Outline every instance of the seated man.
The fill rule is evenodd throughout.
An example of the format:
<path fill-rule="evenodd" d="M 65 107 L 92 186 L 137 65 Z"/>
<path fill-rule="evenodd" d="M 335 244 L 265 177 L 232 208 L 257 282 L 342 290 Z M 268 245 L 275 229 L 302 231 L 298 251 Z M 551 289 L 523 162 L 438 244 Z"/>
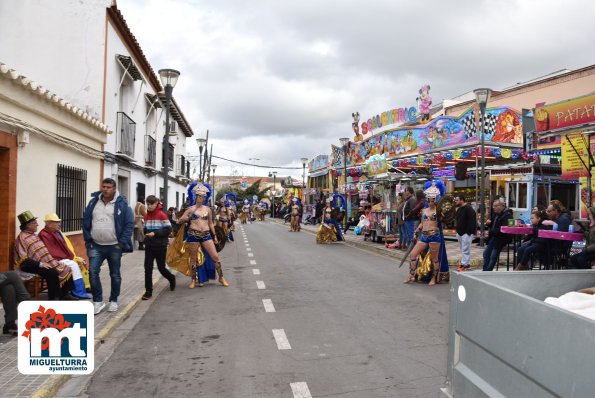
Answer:
<path fill-rule="evenodd" d="M 31 298 L 17 272 L 11 271 L 9 272 L 0 272 L 0 298 L 1 296 L 5 314 L 5 324 L 3 327 L 3 333 L 16 336 L 18 330 L 16 322 L 18 316 L 17 307 L 20 302 Z"/>
<path fill-rule="evenodd" d="M 500 198 L 493 201 L 493 209 L 491 217 L 486 223 L 489 233 L 487 244 L 484 250 L 483 255 L 484 262 L 483 265 L 483 271 L 493 271 L 493 270 L 499 259 L 500 253 L 505 246 L 510 242 L 510 236 L 502 233 L 500 227 L 508 225 L 508 220 L 512 219 L 512 211 L 506 207 L 505 201 Z"/>
<path fill-rule="evenodd" d="M 61 220 L 56 213 L 51 213 L 46 215 L 44 221 L 46 225 L 39 234 L 39 238 L 42 240 L 52 257 L 59 262 L 68 266 L 71 268 L 74 287 L 72 294 L 78 298 L 89 299 L 93 297 L 85 291 L 88 284 L 88 269 L 85 265 L 85 260 L 79 257 L 75 256 L 74 250 L 72 245 L 68 238 L 61 232 Z M 83 276 L 83 270 L 87 276 L 86 284 Z"/>
<path fill-rule="evenodd" d="M 36 233 L 38 227 L 37 218 L 29 211 L 25 211 L 17 216 L 20 223 L 20 227 L 21 231 L 16 239 L 14 253 L 15 267 L 26 273 L 35 274 L 39 275 L 47 281 L 49 300 L 69 300 L 76 299 L 69 294 L 73 286 L 71 268 L 60 263 L 53 258 L 42 241 L 39 238 Z"/>

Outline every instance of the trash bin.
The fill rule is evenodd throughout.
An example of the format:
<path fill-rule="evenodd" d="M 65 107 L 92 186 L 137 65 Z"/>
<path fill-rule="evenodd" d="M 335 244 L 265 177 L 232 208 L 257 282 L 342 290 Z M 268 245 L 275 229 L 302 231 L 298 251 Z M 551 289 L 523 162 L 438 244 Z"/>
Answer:
<path fill-rule="evenodd" d="M 451 299 L 448 343 L 447 386 L 441 391 L 448 397 L 595 397 L 595 384 L 593 369 L 593 359 L 595 355 L 595 321 L 586 318 L 543 302 L 546 297 L 558 297 L 568 292 L 595 286 L 595 270 L 570 270 L 566 271 L 540 271 L 505 273 L 488 272 L 451 273 Z"/>

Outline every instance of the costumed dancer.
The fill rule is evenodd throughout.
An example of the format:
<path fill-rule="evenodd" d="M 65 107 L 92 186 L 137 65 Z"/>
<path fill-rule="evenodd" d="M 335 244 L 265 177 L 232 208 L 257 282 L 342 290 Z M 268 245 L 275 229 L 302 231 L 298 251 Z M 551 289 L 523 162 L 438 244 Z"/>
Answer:
<path fill-rule="evenodd" d="M 326 244 L 331 243 L 337 241 L 337 233 L 335 225 L 332 222 L 331 216 L 332 210 L 331 203 L 333 198 L 327 198 L 327 205 L 323 212 L 323 221 L 320 226 L 316 237 L 316 243 L 321 244 Z"/>
<path fill-rule="evenodd" d="M 229 232 L 230 213 L 228 208 L 229 202 L 224 198 L 220 198 L 220 205 L 216 212 L 216 226 L 222 229 L 225 235 L 228 236 Z"/>
<path fill-rule="evenodd" d="M 218 242 L 213 221 L 211 210 L 208 206 L 205 206 L 211 193 L 210 187 L 206 184 L 194 183 L 188 187 L 188 198 L 191 205 L 179 219 L 177 223 L 189 223 L 186 242 L 190 253 L 190 262 L 192 269 L 192 281 L 188 288 L 194 288 L 199 281 L 198 280 L 196 271 L 199 245 L 206 252 L 215 264 L 219 283 L 225 287 L 229 286 L 223 275 L 220 259 L 215 246 Z"/>
<path fill-rule="evenodd" d="M 237 199 L 234 193 L 230 192 L 225 195 L 225 197 L 229 204 L 228 207 L 230 214 L 229 233 L 228 238 L 230 241 L 234 241 L 233 232 L 235 232 L 235 222 L 238 216 L 237 211 Z"/>
<path fill-rule="evenodd" d="M 243 202 L 242 210 L 240 216 L 241 224 L 247 224 L 247 222 L 250 216 L 250 203 L 248 199 L 244 199 Z"/>
<path fill-rule="evenodd" d="M 427 201 L 426 207 L 422 210 L 421 217 L 421 222 L 416 232 L 420 237 L 411 251 L 410 256 L 410 267 L 409 274 L 404 283 L 410 283 L 422 278 L 428 275 L 432 275 L 428 285 L 434 285 L 443 279 L 448 281 L 448 263 L 442 230 L 442 218 L 446 215 L 441 214 L 437 207 L 437 203 L 440 198 L 445 192 L 444 184 L 440 181 L 429 181 L 424 184 L 424 191 Z M 421 265 L 418 257 L 429 249 L 429 261 L 426 253 Z"/>
<path fill-rule="evenodd" d="M 301 227 L 300 225 L 301 203 L 300 205 L 299 200 L 297 197 L 293 197 L 292 202 L 290 208 L 291 221 L 290 224 L 290 232 L 296 232 L 300 231 Z"/>

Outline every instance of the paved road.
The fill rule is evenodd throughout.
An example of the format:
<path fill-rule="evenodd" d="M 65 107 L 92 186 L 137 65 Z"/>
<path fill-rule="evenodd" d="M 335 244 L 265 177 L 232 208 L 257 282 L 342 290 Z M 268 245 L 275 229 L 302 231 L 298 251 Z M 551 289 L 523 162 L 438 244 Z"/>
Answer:
<path fill-rule="evenodd" d="M 90 397 L 191 397 L 308 397 L 308 392 L 314 397 L 439 397 L 439 387 L 444 387 L 446 368 L 448 305 L 448 286 L 402 285 L 407 269 L 397 269 L 395 260 L 367 253 L 342 244 L 316 245 L 314 235 L 306 232 L 289 233 L 284 226 L 268 223 L 256 223 L 237 228 L 236 243 L 226 246 L 223 252 L 223 266 L 231 286 L 224 288 L 213 282 L 205 287 L 192 290 L 185 288 L 188 279 L 178 275 L 179 287 L 175 292 L 164 291 L 105 363 L 93 375 L 86 391 Z"/>

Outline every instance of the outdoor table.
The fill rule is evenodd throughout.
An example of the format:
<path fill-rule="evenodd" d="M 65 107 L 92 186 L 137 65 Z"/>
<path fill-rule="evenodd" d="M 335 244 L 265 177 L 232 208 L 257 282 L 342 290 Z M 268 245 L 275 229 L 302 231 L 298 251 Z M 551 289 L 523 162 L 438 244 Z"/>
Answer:
<path fill-rule="evenodd" d="M 501 232 L 505 234 L 509 234 L 513 235 L 513 270 L 517 263 L 517 251 L 521 241 L 521 236 L 525 235 L 529 235 L 533 233 L 533 227 L 527 226 L 501 226 Z M 507 271 L 509 270 L 510 264 L 510 244 L 507 247 Z"/>
<path fill-rule="evenodd" d="M 564 241 L 583 241 L 583 233 L 573 232 L 558 231 L 550 230 L 546 230 L 540 229 L 538 233 L 538 237 L 549 239 L 559 240 Z M 547 245 L 548 257 L 551 261 L 551 245 Z M 553 265 L 552 269 L 557 265 L 555 264 L 551 264 Z"/>

